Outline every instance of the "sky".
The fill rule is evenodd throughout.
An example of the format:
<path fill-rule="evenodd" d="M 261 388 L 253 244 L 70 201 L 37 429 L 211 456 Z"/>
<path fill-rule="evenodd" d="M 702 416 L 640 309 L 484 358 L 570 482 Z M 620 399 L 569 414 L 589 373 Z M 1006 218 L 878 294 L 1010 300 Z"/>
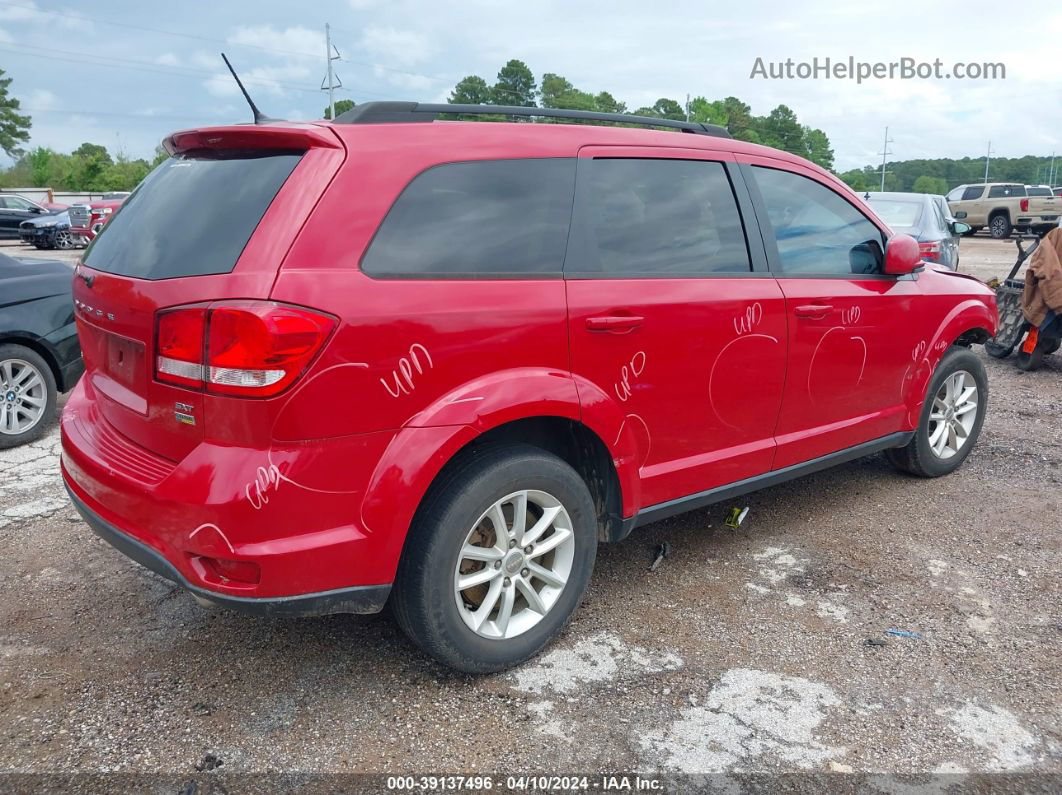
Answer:
<path fill-rule="evenodd" d="M 991 140 L 993 156 L 1062 155 L 1062 3 L 1048 2 L 1012 16 L 1000 3 L 971 0 L 962 3 L 897 0 L 878 5 L 827 0 L 718 2 L 555 0 L 513 3 L 484 0 L 314 0 L 300 3 L 253 0 L 187 0 L 174 6 L 149 0 L 80 4 L 42 0 L 0 0 L 0 66 L 13 80 L 10 91 L 33 118 L 30 145 L 70 151 L 86 140 L 133 157 L 151 157 L 158 142 L 175 129 L 248 120 L 250 115 L 217 53 L 226 51 L 265 115 L 293 119 L 320 119 L 328 96 L 319 89 L 325 72 L 324 24 L 330 22 L 341 59 L 332 63 L 344 86 L 336 99 L 445 101 L 459 78 L 476 73 L 491 82 L 508 58 L 522 59 L 539 78 L 545 71 L 561 74 L 583 91 L 608 91 L 633 109 L 665 96 L 683 102 L 687 93 L 712 99 L 735 95 L 763 116 L 781 102 L 794 109 L 802 123 L 823 129 L 832 141 L 837 171 L 880 162 L 886 125 L 891 159 L 984 156 Z M 751 76 L 756 62 L 848 60 L 869 62 L 942 60 L 945 72 L 956 62 L 1005 64 L 1006 79 L 872 79 L 861 83 L 833 78 L 768 80 Z"/>

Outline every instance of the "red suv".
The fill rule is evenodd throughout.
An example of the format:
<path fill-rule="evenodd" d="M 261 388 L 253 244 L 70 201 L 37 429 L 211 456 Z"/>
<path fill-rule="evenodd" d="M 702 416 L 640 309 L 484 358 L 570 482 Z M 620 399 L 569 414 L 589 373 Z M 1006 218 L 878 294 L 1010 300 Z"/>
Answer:
<path fill-rule="evenodd" d="M 893 234 L 839 179 L 797 156 L 728 138 L 726 131 L 693 123 L 639 119 L 677 132 L 595 124 L 638 118 L 537 109 L 370 103 L 328 122 L 206 128 L 175 133 L 164 143 L 172 156 L 150 175 L 109 222 L 77 268 L 73 296 L 87 371 L 62 415 L 63 473 L 71 498 L 96 532 L 130 557 L 209 602 L 275 615 L 374 612 L 390 602 L 401 626 L 422 649 L 452 667 L 478 672 L 502 669 L 536 654 L 568 621 L 588 586 L 598 543 L 623 539 L 635 527 L 881 450 L 905 471 L 934 477 L 957 469 L 977 440 L 988 399 L 985 372 L 970 347 L 995 333 L 993 292 L 970 277 L 921 264 L 914 240 Z M 583 124 L 436 122 L 437 113 L 579 116 Z"/>

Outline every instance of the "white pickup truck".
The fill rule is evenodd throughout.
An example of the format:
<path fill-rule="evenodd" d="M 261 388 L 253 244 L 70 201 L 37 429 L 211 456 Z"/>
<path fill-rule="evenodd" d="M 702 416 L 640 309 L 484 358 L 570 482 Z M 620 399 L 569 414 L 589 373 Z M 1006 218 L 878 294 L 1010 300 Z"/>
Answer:
<path fill-rule="evenodd" d="M 1049 195 L 1036 195 L 1030 196 L 1024 184 L 1010 183 L 983 183 L 959 186 L 947 194 L 946 198 L 953 217 L 972 227 L 972 233 L 987 226 L 992 237 L 999 239 L 1009 237 L 1015 229 L 1021 232 L 1032 231 L 1041 235 L 1056 226 L 1062 213 L 1062 197 Z"/>

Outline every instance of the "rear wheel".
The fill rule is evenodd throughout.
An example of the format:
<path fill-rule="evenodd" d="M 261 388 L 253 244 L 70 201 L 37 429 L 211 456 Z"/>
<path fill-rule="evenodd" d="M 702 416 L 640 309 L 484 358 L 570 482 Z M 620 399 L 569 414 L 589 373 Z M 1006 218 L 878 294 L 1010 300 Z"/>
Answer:
<path fill-rule="evenodd" d="M 565 461 L 528 445 L 498 445 L 476 451 L 447 472 L 420 509 L 404 551 L 392 599 L 392 609 L 403 631 L 423 650 L 446 665 L 470 673 L 486 673 L 512 667 L 539 652 L 567 623 L 586 591 L 596 554 L 596 514 L 589 491 L 580 476 Z"/>
<path fill-rule="evenodd" d="M 1006 215 L 1002 214 L 993 217 L 989 223 L 989 229 L 991 237 L 995 239 L 1002 239 L 1010 237 L 1013 230 L 1012 224 Z"/>
<path fill-rule="evenodd" d="M 16 344 L 0 345 L 0 449 L 6 449 L 33 441 L 42 435 L 46 426 L 55 414 L 57 402 L 57 391 L 54 377 L 48 365 L 35 351 Z"/>
<path fill-rule="evenodd" d="M 887 458 L 900 470 L 923 477 L 937 477 L 951 473 L 961 465 L 976 443 L 982 426 L 987 405 L 988 385 L 983 365 L 978 357 L 968 348 L 953 347 L 944 356 L 930 381 L 926 399 L 914 437 L 903 447 L 886 451 Z"/>

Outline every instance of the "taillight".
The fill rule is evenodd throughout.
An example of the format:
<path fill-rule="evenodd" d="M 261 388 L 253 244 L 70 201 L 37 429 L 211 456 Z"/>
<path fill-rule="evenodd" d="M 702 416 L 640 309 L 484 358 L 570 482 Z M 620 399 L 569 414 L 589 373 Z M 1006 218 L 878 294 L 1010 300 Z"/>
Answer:
<path fill-rule="evenodd" d="M 280 393 L 297 379 L 321 348 L 336 325 L 334 318 L 311 310 L 266 302 L 232 301 L 213 304 L 206 307 L 189 307 L 163 311 L 158 317 L 156 377 L 161 381 L 202 389 L 213 393 L 266 397 Z"/>
<path fill-rule="evenodd" d="M 931 242 L 919 242 L 918 244 L 920 255 L 923 259 L 936 261 L 940 254 L 940 245 L 939 241 L 933 241 Z"/>
<path fill-rule="evenodd" d="M 1028 212 L 1029 208 L 1029 199 L 1027 198 L 1020 199 L 1019 205 L 1021 212 Z"/>

